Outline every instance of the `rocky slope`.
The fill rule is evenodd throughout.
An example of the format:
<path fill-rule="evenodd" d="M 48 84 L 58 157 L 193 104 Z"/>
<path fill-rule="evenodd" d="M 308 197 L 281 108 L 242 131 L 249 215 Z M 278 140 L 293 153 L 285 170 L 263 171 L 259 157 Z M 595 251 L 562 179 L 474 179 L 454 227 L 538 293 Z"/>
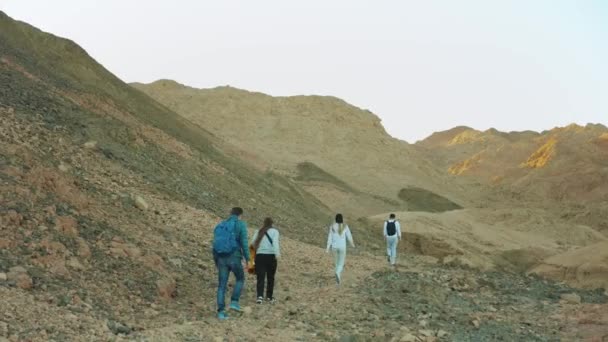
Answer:
<path fill-rule="evenodd" d="M 168 80 L 160 80 L 150 84 L 132 84 L 139 89 L 193 122 L 214 132 L 220 137 L 255 156 L 263 167 L 301 178 L 302 164 L 312 165 L 349 185 L 350 190 L 331 182 L 318 182 L 305 184 L 311 192 L 335 210 L 341 210 L 361 201 L 366 204 L 354 208 L 350 213 L 362 216 L 373 213 L 369 208 L 390 210 L 396 206 L 407 210 L 408 203 L 400 203 L 398 196 L 400 189 L 413 186 L 419 187 L 460 202 L 468 203 L 457 183 L 447 181 L 446 176 L 440 173 L 415 149 L 405 142 L 390 137 L 383 128 L 378 117 L 369 111 L 354 107 L 337 98 L 321 96 L 274 97 L 228 87 L 220 87 L 212 89 L 196 89 Z M 350 196 L 358 201 L 341 200 Z"/>

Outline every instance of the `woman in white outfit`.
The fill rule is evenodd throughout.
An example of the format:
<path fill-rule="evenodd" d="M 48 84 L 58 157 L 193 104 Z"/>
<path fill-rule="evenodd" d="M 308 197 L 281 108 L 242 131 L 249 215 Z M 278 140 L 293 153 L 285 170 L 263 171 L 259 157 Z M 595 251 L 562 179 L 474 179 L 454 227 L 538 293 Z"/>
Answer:
<path fill-rule="evenodd" d="M 346 244 L 347 240 L 353 248 L 355 247 L 349 227 L 344 223 L 342 214 L 336 214 L 335 221 L 329 228 L 327 244 L 327 253 L 333 250 L 335 263 L 335 275 L 337 284 L 339 285 L 341 281 L 341 274 L 344 268 L 346 253 Z"/>

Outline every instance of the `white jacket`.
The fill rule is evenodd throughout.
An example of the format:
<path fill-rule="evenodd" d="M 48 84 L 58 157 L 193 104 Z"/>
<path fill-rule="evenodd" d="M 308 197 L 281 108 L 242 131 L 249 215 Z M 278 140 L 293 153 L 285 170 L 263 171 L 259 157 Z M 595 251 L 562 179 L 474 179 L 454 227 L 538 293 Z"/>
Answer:
<path fill-rule="evenodd" d="M 267 232 L 273 242 L 271 243 L 267 236 L 265 236 L 261 239 L 260 244 L 256 251 L 256 254 L 274 254 L 277 258 L 280 257 L 280 235 L 278 230 L 273 227 L 268 230 Z M 251 243 L 255 243 L 256 239 L 257 239 L 259 230 L 256 230 L 252 238 Z"/>
<path fill-rule="evenodd" d="M 344 229 L 342 233 L 343 234 L 339 234 L 339 224 L 333 223 L 329 228 L 327 243 L 327 252 L 331 249 L 346 249 L 346 244 L 347 240 L 353 248 L 355 247 L 350 230 L 348 225 L 344 224 Z"/>

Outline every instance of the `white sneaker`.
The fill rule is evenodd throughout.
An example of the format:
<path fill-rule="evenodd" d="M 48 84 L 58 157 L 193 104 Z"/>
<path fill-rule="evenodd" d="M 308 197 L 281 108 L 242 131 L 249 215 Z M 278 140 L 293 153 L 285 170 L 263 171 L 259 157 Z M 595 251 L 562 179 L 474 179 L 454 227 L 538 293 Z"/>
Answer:
<path fill-rule="evenodd" d="M 263 297 L 258 297 L 256 301 L 257 304 L 262 304 L 263 302 Z"/>

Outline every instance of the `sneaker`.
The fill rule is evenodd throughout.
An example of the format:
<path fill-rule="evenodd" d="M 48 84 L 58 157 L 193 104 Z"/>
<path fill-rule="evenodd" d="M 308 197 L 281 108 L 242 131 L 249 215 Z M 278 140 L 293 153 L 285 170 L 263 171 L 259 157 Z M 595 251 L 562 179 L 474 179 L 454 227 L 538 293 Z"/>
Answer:
<path fill-rule="evenodd" d="M 221 312 L 218 312 L 218 316 L 217 316 L 219 320 L 226 320 L 228 319 L 228 315 L 223 311 L 219 311 Z"/>
<path fill-rule="evenodd" d="M 336 280 L 336 282 L 339 286 L 341 282 L 341 281 L 340 277 L 337 273 L 335 276 Z"/>
<path fill-rule="evenodd" d="M 230 307 L 231 310 L 239 311 L 240 313 L 241 309 L 241 308 L 238 302 L 231 302 L 229 307 Z"/>
<path fill-rule="evenodd" d="M 262 304 L 263 302 L 263 297 L 258 297 L 256 301 L 257 304 Z"/>
<path fill-rule="evenodd" d="M 274 298 L 267 298 L 267 301 L 272 305 L 276 303 L 276 299 Z"/>

